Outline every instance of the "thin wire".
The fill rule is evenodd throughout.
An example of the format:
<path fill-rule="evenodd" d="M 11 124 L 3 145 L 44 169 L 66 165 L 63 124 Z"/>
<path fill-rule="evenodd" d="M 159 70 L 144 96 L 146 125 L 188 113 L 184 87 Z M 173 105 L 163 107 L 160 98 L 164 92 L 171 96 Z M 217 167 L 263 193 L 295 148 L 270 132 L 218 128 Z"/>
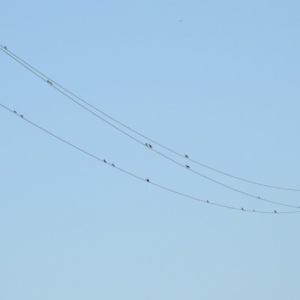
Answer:
<path fill-rule="evenodd" d="M 142 142 L 132 136 L 111 123 L 101 117 L 80 103 L 64 92 L 62 90 L 67 92 L 86 104 L 118 123 L 136 133 L 141 136 L 146 138 L 158 145 L 182 157 L 188 158 L 189 160 L 213 170 L 228 176 L 246 181 L 242 179 L 220 171 L 204 165 L 187 157 L 186 155 L 184 156 L 164 146 L 148 138 L 111 117 L 66 89 L 45 75 L 14 54 L 6 48 L 0 49 L 28 70 L 41 79 L 49 84 L 58 91 L 75 103 L 103 121 L 114 128 L 140 144 L 144 145 Z M 208 177 L 196 171 L 192 170 L 188 167 L 188 171 L 189 170 L 198 175 L 204 178 L 222 186 L 237 192 L 245 195 L 259 200 L 284 206 L 298 208 L 298 206 L 291 205 L 269 200 L 265 198 L 256 196 L 246 192 L 237 189 Z M 153 150 L 158 154 L 184 168 L 188 166 L 179 163 L 158 151 Z M 300 191 L 300 190 L 283 188 L 271 186 L 270 187 L 279 189 L 284 190 L 296 191 Z M 53 83 L 59 87 L 54 86 Z M 262 184 L 258 185 L 267 186 Z M 50 82 L 47 78 L 51 80 Z M 255 184 L 257 183 L 251 182 Z"/>
<path fill-rule="evenodd" d="M 270 188 L 289 191 L 295 191 L 299 193 L 300 189 L 290 188 L 281 187 L 272 185 L 265 184 L 253 181 L 236 176 L 211 167 L 193 159 L 186 155 L 184 155 L 170 148 L 165 146 L 150 138 L 144 135 L 123 123 L 117 120 L 99 109 L 76 95 L 53 80 L 29 64 L 13 53 L 4 46 L 0 45 L 2 51 L 13 58 L 17 61 L 19 60 L 28 66 L 41 75 L 50 80 L 58 86 L 87 105 L 105 116 L 110 119 L 124 127 L 138 135 L 167 150 L 194 163 L 213 171 L 232 178 L 249 183 L 265 187 Z"/>
<path fill-rule="evenodd" d="M 44 78 L 49 78 L 44 75 L 41 76 L 42 73 L 33 68 L 25 62 L 24 63 L 20 61 L 9 53 L 6 53 L 16 61 L 42 80 L 49 84 L 59 92 L 75 103 L 95 116 L 106 123 L 135 141 L 140 144 L 145 145 L 141 141 L 127 133 L 111 123 L 106 120 L 77 101 L 57 87 L 51 82 Z M 277 205 L 295 208 L 300 208 L 297 206 L 280 202 L 273 201 L 262 197 L 258 197 L 252 194 L 239 190 L 228 185 L 222 183 L 200 173 L 180 163 L 171 158 L 156 150 L 151 147 L 151 149 L 158 154 L 179 166 L 184 168 L 190 171 L 199 176 L 224 187 L 236 192 L 240 193 L 246 196 L 262 201 L 272 203 Z"/>
<path fill-rule="evenodd" d="M 0 103 L 0 106 L 25 121 L 44 132 L 51 136 L 81 152 L 85 154 L 118 170 L 122 172 L 135 178 L 153 185 L 159 188 L 181 196 L 187 198 L 199 201 L 200 202 L 216 206 L 223 208 L 234 210 L 245 212 L 255 213 L 268 214 L 281 214 L 300 213 L 300 211 L 281 211 L 283 212 L 273 210 L 273 212 L 269 211 L 252 210 L 225 205 L 194 197 L 166 187 L 158 184 L 142 177 L 134 174 L 124 169 L 120 168 L 113 164 L 108 163 L 104 160 L 92 154 L 56 135 L 47 130 L 31 121 L 23 116 L 18 114 L 6 106 Z"/>

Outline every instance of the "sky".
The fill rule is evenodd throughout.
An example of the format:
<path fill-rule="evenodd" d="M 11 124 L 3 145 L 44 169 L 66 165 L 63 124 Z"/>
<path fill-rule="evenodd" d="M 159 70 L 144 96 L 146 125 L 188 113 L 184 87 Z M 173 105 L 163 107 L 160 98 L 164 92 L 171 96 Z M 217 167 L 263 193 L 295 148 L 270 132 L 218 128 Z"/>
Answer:
<path fill-rule="evenodd" d="M 0 107 L 0 300 L 139 299 L 208 299 L 274 299 L 299 300 L 300 238 L 300 213 L 279 214 L 297 209 L 263 201 L 257 197 L 287 205 L 300 206 L 299 192 L 274 189 L 248 183 L 220 174 L 168 151 L 151 142 L 153 149 L 147 148 L 148 139 L 121 128 L 139 140 L 140 144 L 88 112 L 57 91 L 54 85 L 47 84 L 12 59 L 7 53 L 13 53 L 61 85 L 110 116 L 158 143 L 207 166 L 244 179 L 273 186 L 300 189 L 300 117 L 300 57 L 300 1 L 217 0 L 213 1 L 53 1 L 49 2 L 16 0 L 2 2 L 0 14 L 0 28 L 1 103 L 17 114 Z M 30 124 L 28 120 L 108 163 L 103 163 L 63 143 Z M 198 201 L 158 188 L 153 183 L 205 201 Z M 238 209 L 234 210 L 207 204 L 205 200 Z M 118 167 L 139 176 L 141 180 L 120 172 Z M 154 152 L 159 152 L 180 163 L 183 167 Z M 276 212 L 269 214 L 252 213 L 244 210 Z M 250 197 L 225 186 L 255 196 Z"/>

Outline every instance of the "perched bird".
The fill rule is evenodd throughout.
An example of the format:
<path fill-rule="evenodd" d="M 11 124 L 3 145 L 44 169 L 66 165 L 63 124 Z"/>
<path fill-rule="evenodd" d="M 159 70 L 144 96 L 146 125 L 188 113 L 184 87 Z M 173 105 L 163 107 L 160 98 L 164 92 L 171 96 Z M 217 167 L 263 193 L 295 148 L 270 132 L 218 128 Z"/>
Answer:
<path fill-rule="evenodd" d="M 116 165 L 112 164 L 113 167 L 116 167 L 114 166 Z"/>
<path fill-rule="evenodd" d="M 152 148 L 152 146 L 153 145 L 149 144 L 149 148 Z"/>
<path fill-rule="evenodd" d="M 4 46 L 4 49 L 7 50 L 7 48 L 8 47 Z"/>
<path fill-rule="evenodd" d="M 261 199 L 259 196 L 256 198 Z"/>
<path fill-rule="evenodd" d="M 18 112 L 14 111 L 15 114 L 18 114 L 16 113 Z"/>
<path fill-rule="evenodd" d="M 274 213 L 277 213 L 276 209 L 275 211 L 274 209 Z"/>
<path fill-rule="evenodd" d="M 149 179 L 146 179 L 147 182 L 150 182 Z"/>
<path fill-rule="evenodd" d="M 185 155 L 186 158 L 188 158 L 188 155 Z"/>
<path fill-rule="evenodd" d="M 53 85 L 53 83 L 51 81 L 47 80 L 47 83 L 51 85 Z"/>
<path fill-rule="evenodd" d="M 189 169 L 190 168 L 187 164 L 186 167 L 187 168 Z"/>
<path fill-rule="evenodd" d="M 209 203 L 208 199 L 207 202 L 208 203 Z"/>
<path fill-rule="evenodd" d="M 146 147 L 148 147 L 148 143 L 145 143 Z"/>
<path fill-rule="evenodd" d="M 106 160 L 103 160 L 104 163 L 106 163 Z"/>
<path fill-rule="evenodd" d="M 244 211 L 244 209 L 242 208 L 240 209 Z"/>
<path fill-rule="evenodd" d="M 255 212 L 255 210 L 252 211 Z"/>
<path fill-rule="evenodd" d="M 23 115 L 20 115 L 21 118 L 23 118 Z"/>

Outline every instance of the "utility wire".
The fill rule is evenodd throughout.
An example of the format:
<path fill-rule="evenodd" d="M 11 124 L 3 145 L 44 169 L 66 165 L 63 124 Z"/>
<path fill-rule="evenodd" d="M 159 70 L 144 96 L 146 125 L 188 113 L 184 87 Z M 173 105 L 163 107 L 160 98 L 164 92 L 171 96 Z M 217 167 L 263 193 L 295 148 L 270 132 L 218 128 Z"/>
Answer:
<path fill-rule="evenodd" d="M 299 192 L 300 189 L 292 188 L 288 188 L 271 185 L 261 183 L 242 178 L 219 170 L 204 164 L 191 158 L 187 155 L 184 155 L 170 148 L 165 146 L 150 138 L 144 135 L 123 123 L 117 120 L 99 109 L 81 98 L 62 86 L 58 83 L 51 79 L 41 72 L 29 64 L 13 53 L 4 46 L 0 45 L 2 51 L 18 62 L 22 62 L 24 67 L 25 67 L 29 70 L 25 65 L 26 65 L 39 74 L 48 79 L 62 89 L 95 110 L 122 126 L 133 132 L 138 135 L 167 150 L 178 156 L 185 158 L 190 161 L 201 166 L 223 175 L 242 181 L 256 185 L 262 186 L 264 187 L 282 190 Z"/>
<path fill-rule="evenodd" d="M 7 53 L 4 51 L 11 52 L 4 48 L 4 50 L 0 48 L 4 52 L 35 75 L 52 86 L 58 91 L 75 103 L 103 121 L 114 128 L 140 144 L 144 145 L 143 143 L 134 137 L 119 128 L 101 117 L 74 99 L 69 95 L 65 93 L 62 89 L 66 91 L 70 94 L 79 99 L 90 106 L 94 107 L 75 95 L 64 88 L 60 85 L 53 81 L 50 81 L 51 79 L 36 69 L 31 66 L 21 59 L 13 54 Z M 158 151 L 153 149 L 151 145 L 149 145 L 152 150 L 163 157 L 180 166 L 187 169 L 195 174 L 222 186 L 239 193 L 243 194 L 243 195 L 263 201 L 287 207 L 300 208 L 297 206 L 283 203 L 274 201 L 245 192 L 232 187 L 215 180 L 196 171 L 191 169 L 188 165 L 184 165 L 165 155 Z M 123 125 L 121 122 L 115 121 L 117 122 Z M 104 114 L 101 110 L 100 112 Z M 110 118 L 114 120 L 111 116 Z M 57 85 L 58 87 L 54 86 Z M 55 83 L 55 85 L 52 84 Z"/>
<path fill-rule="evenodd" d="M 135 141 L 140 144 L 145 145 L 141 141 L 109 122 L 100 116 L 83 105 L 66 93 L 60 88 L 56 86 L 56 83 L 49 80 L 48 77 L 29 65 L 25 62 L 19 60 L 9 53 L 6 53 L 16 61 L 42 80 L 50 85 L 54 88 L 59 92 L 78 105 L 92 114 L 106 123 Z M 180 163 L 160 152 L 156 150 L 154 150 L 152 146 L 147 144 L 150 149 L 165 158 L 181 167 L 182 167 L 190 171 L 199 176 L 224 187 L 249 197 L 257 199 L 257 200 L 272 203 L 277 205 L 295 208 L 300 208 L 294 205 L 274 201 L 245 192 L 232 187 L 228 185 L 222 183 L 200 173 L 192 169 L 188 165 L 184 165 Z"/>
<path fill-rule="evenodd" d="M 142 177 L 134 174 L 126 170 L 119 167 L 112 163 L 107 163 L 105 159 L 102 159 L 92 154 L 56 135 L 47 130 L 31 121 L 22 115 L 20 115 L 15 111 L 12 110 L 6 106 L 0 103 L 0 106 L 28 123 L 44 132 L 53 137 L 79 151 L 101 162 L 122 172 L 135 178 L 153 185 L 159 188 L 181 196 L 187 198 L 199 201 L 200 202 L 216 206 L 227 209 L 253 213 L 274 214 L 281 214 L 300 213 L 300 211 L 269 211 L 252 210 L 225 205 L 191 196 L 186 194 L 169 188 L 156 183 Z"/>

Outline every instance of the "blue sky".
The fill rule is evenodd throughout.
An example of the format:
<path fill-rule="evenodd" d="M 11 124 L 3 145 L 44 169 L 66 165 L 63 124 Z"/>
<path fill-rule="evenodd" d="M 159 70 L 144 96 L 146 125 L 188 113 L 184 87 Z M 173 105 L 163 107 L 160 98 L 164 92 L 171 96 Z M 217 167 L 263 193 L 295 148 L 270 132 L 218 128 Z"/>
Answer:
<path fill-rule="evenodd" d="M 158 142 L 209 166 L 246 179 L 277 186 L 300 188 L 299 96 L 300 62 L 299 17 L 300 1 L 225 1 L 64 1 L 52 1 L 48 4 L 37 1 L 10 1 L 1 5 L 1 44 L 51 78 L 111 116 Z M 0 280 L 1 300 L 30 299 L 131 299 L 299 299 L 299 273 L 300 261 L 299 214 L 256 214 L 224 209 L 178 196 L 128 176 L 73 149 L 33 127 L 22 119 L 0 108 L 1 157 L 0 248 Z M 232 191 L 181 168 L 128 138 L 83 110 L 0 51 L 1 79 L 1 103 L 55 134 L 107 161 L 154 182 L 193 196 L 231 206 L 279 212 L 293 209 L 263 202 Z M 188 162 L 192 169 L 234 188 L 278 202 L 299 205 L 299 193 L 270 189 L 235 180 Z M 154 144 L 154 148 L 185 164 L 186 160 L 160 149 Z"/>

